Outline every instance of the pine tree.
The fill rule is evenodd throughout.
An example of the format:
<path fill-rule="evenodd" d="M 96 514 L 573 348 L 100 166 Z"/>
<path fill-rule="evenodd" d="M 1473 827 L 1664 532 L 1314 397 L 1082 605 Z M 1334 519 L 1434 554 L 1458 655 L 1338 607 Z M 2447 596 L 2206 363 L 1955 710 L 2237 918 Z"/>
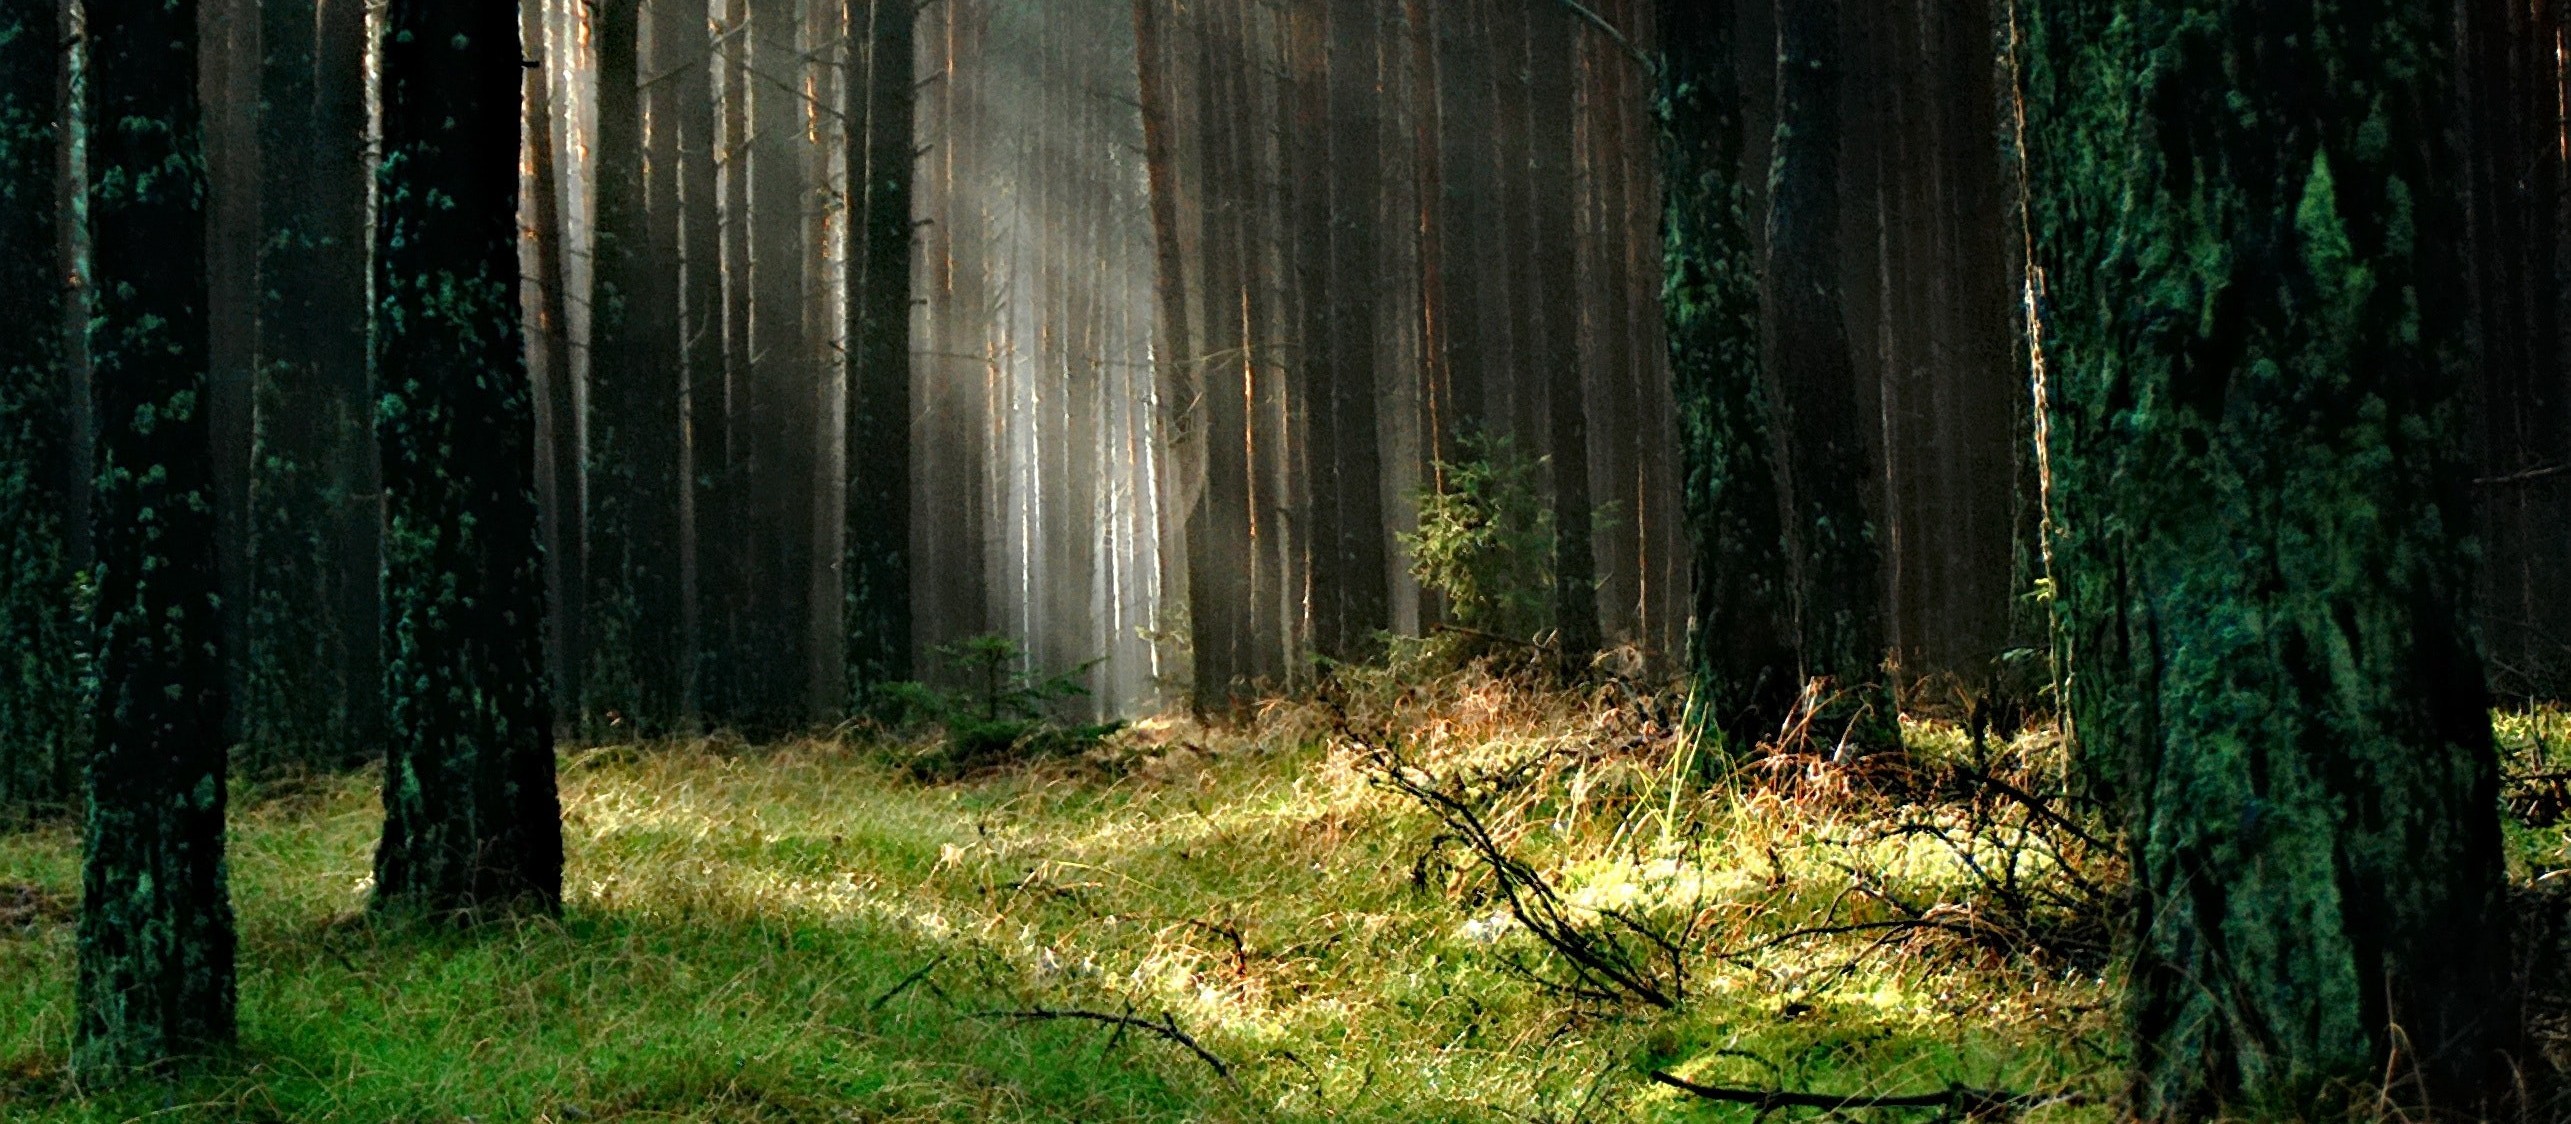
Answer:
<path fill-rule="evenodd" d="M 83 639 L 70 546 L 78 499 L 71 383 L 64 345 L 66 291 L 59 263 L 61 213 L 57 184 L 65 137 L 58 89 L 63 59 L 57 5 L 32 3 L 0 10 L 0 310 L 9 325 L 0 335 L 0 654 L 0 773 L 0 817 L 25 809 L 66 805 L 74 798 L 84 717 L 80 680 Z"/>
<path fill-rule="evenodd" d="M 2235 5 L 2186 0 L 2035 0 L 2021 6 L 2030 199 L 2043 285 L 2059 639 L 2076 736 L 2121 797 L 2134 887 L 2127 1019 L 2135 1036 L 2129 1108 L 2143 1121 L 2197 1120 L 2228 1111 L 2307 1113 L 2352 1095 L 2467 1112 L 2487 1102 L 2512 1033 L 2496 773 L 2482 668 L 2468 624 L 2470 518 L 2459 442 L 2462 265 L 2442 116 L 2453 32 L 2446 9 L 2381 0 L 2319 5 Z"/>
<path fill-rule="evenodd" d="M 521 74 L 517 11 L 498 0 L 393 0 L 381 24 L 383 162 L 379 169 L 376 359 L 384 395 L 378 422 L 385 487 L 385 579 L 389 739 L 384 795 L 387 822 L 375 861 L 377 906 L 443 913 L 493 906 L 559 907 L 562 853 L 549 704 L 542 661 L 543 566 L 534 496 L 533 407 L 518 315 L 517 205 Z"/>
<path fill-rule="evenodd" d="M 916 5 L 907 0 L 850 0 L 851 33 L 862 31 L 859 79 L 848 82 L 848 168 L 859 178 L 852 193 L 856 217 L 849 254 L 846 539 L 846 660 L 856 703 L 870 687 L 910 678 L 912 653 L 910 503 L 911 346 L 913 238 L 912 198 L 917 156 L 914 125 Z"/>
<path fill-rule="evenodd" d="M 260 238 L 255 441 L 249 500 L 251 589 L 242 727 L 255 764 L 336 764 L 363 757 L 381 742 L 381 679 L 377 573 L 380 549 L 366 356 L 365 38 L 363 0 L 273 1 L 261 5 Z"/>
<path fill-rule="evenodd" d="M 1739 751 L 1781 726 L 1800 686 L 1796 671 L 1776 482 L 1768 457 L 1771 424 L 1762 390 L 1757 273 L 1740 176 L 1745 131 L 1732 49 L 1732 5 L 1701 0 L 1661 0 L 1657 16 L 1663 49 L 1658 113 L 1665 182 L 1665 302 L 1671 363 L 1679 409 L 1686 514 L 1694 544 L 1694 628 L 1689 641 L 1693 721 Z"/>
<path fill-rule="evenodd" d="M 98 1077 L 150 1066 L 230 1041 L 234 1033 L 234 933 L 225 867 L 225 687 L 207 388 L 206 174 L 197 88 L 197 8 L 190 0 L 93 0 L 86 9 L 89 50 L 90 229 L 95 297 L 90 334 L 97 413 L 97 698 L 84 830 L 83 910 L 79 926 L 75 1070 Z"/>
<path fill-rule="evenodd" d="M 1883 670 L 1886 648 L 1882 616 L 1881 555 L 1861 489 L 1871 464 L 1845 320 L 1841 251 L 1840 165 L 1843 51 L 1839 0 L 1778 0 L 1777 119 L 1768 197 L 1765 291 L 1767 340 L 1764 364 L 1776 477 L 1782 498 L 1785 553 L 1801 677 L 1826 682 L 1831 701 L 1822 722 L 1826 737 L 1876 746 L 1898 743 L 1897 715 Z"/>

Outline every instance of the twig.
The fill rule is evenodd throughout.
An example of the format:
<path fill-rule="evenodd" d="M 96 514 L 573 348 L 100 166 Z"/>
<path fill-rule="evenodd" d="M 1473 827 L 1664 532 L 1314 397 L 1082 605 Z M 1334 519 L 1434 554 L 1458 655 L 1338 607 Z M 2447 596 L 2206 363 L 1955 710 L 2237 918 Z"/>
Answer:
<path fill-rule="evenodd" d="M 2473 485 L 2485 487 L 2513 485 L 2542 480 L 2571 473 L 2571 463 L 2556 463 L 2534 467 L 2503 475 L 2477 478 L 2472 481 Z"/>
<path fill-rule="evenodd" d="M 2084 1104 L 2089 1098 L 2079 1094 L 2047 1096 L 1952 1086 L 1942 1092 L 1901 1096 L 1855 1096 L 1762 1089 L 1731 1088 L 1699 1085 L 1664 1071 L 1653 1071 L 1649 1076 L 1655 1082 L 1713 1101 L 1753 1106 L 1764 1113 L 1784 1108 L 1809 1108 L 1835 1112 L 1864 1109 L 1935 1108 L 1957 1110 L 1968 1116 L 2048 1105 Z"/>
<path fill-rule="evenodd" d="M 927 978 L 930 973 L 945 963 L 948 957 L 941 954 L 909 975 L 871 1002 L 869 1010 L 880 1010 L 892 1000 Z"/>
<path fill-rule="evenodd" d="M 1173 1016 L 1163 1013 L 1158 1022 L 1131 1016 L 1079 1009 L 1054 1009 L 1038 1007 L 1018 1010 L 997 1010 L 976 1012 L 974 1017 L 1026 1021 L 1088 1021 L 1126 1029 L 1139 1030 L 1188 1049 L 1204 1062 L 1237 1091 L 1240 1087 L 1228 1064 L 1178 1027 Z"/>
<path fill-rule="evenodd" d="M 1562 4 L 1579 18 L 1595 27 L 1638 64 L 1646 73 L 1655 77 L 1659 76 L 1659 68 L 1655 61 L 1635 46 L 1631 39 L 1592 9 L 1577 0 L 1559 0 Z"/>

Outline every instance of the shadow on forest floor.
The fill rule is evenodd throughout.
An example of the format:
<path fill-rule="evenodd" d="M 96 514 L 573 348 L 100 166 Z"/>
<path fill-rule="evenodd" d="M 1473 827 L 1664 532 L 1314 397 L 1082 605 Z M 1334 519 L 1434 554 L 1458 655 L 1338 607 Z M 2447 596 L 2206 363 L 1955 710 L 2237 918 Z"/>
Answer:
<path fill-rule="evenodd" d="M 693 742 L 566 752 L 562 772 L 569 860 L 566 916 L 457 932 L 360 920 L 378 813 L 369 776 L 314 781 L 279 799 L 248 798 L 234 816 L 233 871 L 242 924 L 242 1049 L 180 1080 L 82 1100 L 65 1087 L 76 838 L 60 826 L 0 836 L 0 903 L 37 902 L 23 921 L 0 912 L 0 1117 L 34 1121 L 468 1121 L 1744 1120 L 1756 1110 L 1699 1102 L 1649 1081 L 1655 1069 L 1705 1083 L 1872 1094 L 1970 1087 L 2103 1096 L 2116 1082 L 2111 986 L 2095 966 L 1924 929 L 1887 943 L 1878 928 L 1777 939 L 1830 924 L 1890 918 L 1873 900 L 1957 901 L 1958 863 L 1930 841 L 1882 832 L 1884 803 L 1806 769 L 1792 782 L 1702 783 L 1649 711 L 1615 695 L 1536 694 L 1468 673 L 1375 696 L 1422 762 L 1483 787 L 1490 829 L 1579 909 L 1685 912 L 1693 937 L 1688 999 L 1673 1012 L 1569 999 L 1538 982 L 1545 955 L 1441 823 L 1378 782 L 1317 706 L 1276 703 L 1239 731 L 1145 722 L 1085 758 L 923 785 L 884 747 L 859 741 Z M 2521 870 L 2571 864 L 2559 829 L 2512 828 Z M 2036 1124 L 2109 1119 L 2103 1106 L 2062 1104 L 2026 1114 Z M 1966 753 L 1952 729 L 1915 727 L 1922 754 Z M 1108 1021 L 1021 1016 L 1083 1011 Z"/>

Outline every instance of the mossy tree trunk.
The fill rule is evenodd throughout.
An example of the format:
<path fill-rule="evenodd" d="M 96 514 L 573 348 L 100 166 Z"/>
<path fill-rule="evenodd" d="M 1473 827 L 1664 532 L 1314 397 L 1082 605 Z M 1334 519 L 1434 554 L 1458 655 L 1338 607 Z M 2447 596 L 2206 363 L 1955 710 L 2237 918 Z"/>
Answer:
<path fill-rule="evenodd" d="M 72 394 L 63 329 L 68 294 L 60 267 L 61 221 L 58 176 L 67 132 L 58 94 L 64 59 L 58 6 L 46 2 L 0 9 L 0 313 L 10 326 L 0 333 L 0 654 L 0 808 L 0 817 L 67 805 L 74 797 L 85 721 L 80 649 L 85 645 L 68 536 L 84 514 L 75 508 Z"/>
<path fill-rule="evenodd" d="M 1734 58 L 1733 6 L 1717 0 L 1660 0 L 1656 18 L 1663 48 L 1658 115 L 1664 174 L 1664 298 L 1670 359 L 1679 409 L 1685 507 L 1695 550 L 1692 593 L 1695 624 L 1689 640 L 1693 721 L 1737 752 L 1779 728 L 1799 691 L 1776 481 L 1768 457 L 1771 424 L 1762 390 L 1758 275 L 1740 176 L 1745 124 Z"/>
<path fill-rule="evenodd" d="M 917 5 L 909 0 L 868 0 L 850 7 L 851 20 L 862 20 L 858 72 L 848 84 L 848 167 L 862 177 L 856 188 L 857 225 L 852 232 L 849 261 L 845 619 L 847 668 L 853 703 L 862 704 L 871 688 L 912 677 L 910 394 L 913 249 L 913 184 L 918 158 L 914 120 Z"/>
<path fill-rule="evenodd" d="M 78 933 L 75 1071 L 95 1078 L 149 1066 L 230 1041 L 234 1032 L 234 934 L 224 857 L 226 703 L 207 385 L 206 177 L 197 89 L 197 10 L 189 0 L 93 0 L 88 9 L 91 186 L 89 207 L 95 299 L 90 335 L 99 429 L 94 535 L 98 560 L 95 740 L 88 766 L 82 913 Z"/>
<path fill-rule="evenodd" d="M 2135 1048 L 2129 1107 L 2140 1120 L 2197 1120 L 2222 1111 L 2309 1113 L 2316 1104 L 2388 1090 L 2397 1102 L 2471 1114 L 2494 1087 L 2512 1031 L 2495 770 L 2482 669 L 2468 626 L 2467 473 L 2459 453 L 2460 240 L 2441 115 L 2452 17 L 2440 7 L 2371 0 L 2312 5 L 2233 5 L 2194 0 L 2034 0 L 2022 6 L 2031 203 L 2043 285 L 2060 643 L 2077 737 L 2121 793 L 2135 888 L 2128 1010 Z"/>
<path fill-rule="evenodd" d="M 558 907 L 562 856 L 550 709 L 542 660 L 543 566 L 534 496 L 533 405 L 519 322 L 517 226 L 521 67 L 517 12 L 492 0 L 393 0 L 382 24 L 382 142 L 377 229 L 377 363 L 385 393 L 378 424 L 385 483 L 388 740 L 384 834 L 375 858 L 376 906 L 439 913 L 503 906 Z"/>

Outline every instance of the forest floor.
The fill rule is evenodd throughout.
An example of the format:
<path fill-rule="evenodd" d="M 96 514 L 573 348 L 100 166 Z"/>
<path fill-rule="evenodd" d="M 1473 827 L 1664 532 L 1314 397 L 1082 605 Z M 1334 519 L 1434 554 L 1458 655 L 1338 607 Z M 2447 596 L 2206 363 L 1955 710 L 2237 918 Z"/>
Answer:
<path fill-rule="evenodd" d="M 1914 761 L 1887 774 L 1800 757 L 1711 784 L 1669 737 L 1667 704 L 1608 683 L 1585 695 L 1534 692 L 1473 670 L 1421 682 L 1377 676 L 1330 705 L 1276 703 L 1236 731 L 1148 722 L 1083 755 L 930 783 L 908 764 L 917 746 L 847 735 L 754 746 L 721 739 L 566 750 L 561 769 L 569 860 L 565 915 L 471 929 L 369 922 L 362 913 L 379 810 L 369 775 L 243 785 L 233 818 L 232 875 L 242 937 L 240 1050 L 170 1083 L 82 1098 L 62 1076 L 70 1035 L 76 835 L 60 826 L 0 836 L 0 1118 L 15 1121 L 504 1121 L 1753 1120 L 1757 1106 L 1715 1104 L 1650 1079 L 1655 1070 L 1704 1085 L 1859 1095 L 1935 1094 L 1957 1086 L 2030 1095 L 2030 1123 L 2104 1120 L 2118 1062 L 2111 986 L 2085 894 L 2113 882 L 2102 857 L 2014 796 L 1987 797 L 2059 748 L 2043 729 L 1978 754 L 1950 727 L 1914 725 Z M 1565 988 L 1567 964 L 1508 909 L 1508 888 L 1557 899 L 1568 927 L 1679 1000 L 1675 1008 Z M 2519 861 L 2570 862 L 2558 833 L 2518 832 Z M 1390 769 L 1468 809 L 1461 823 L 1389 783 Z M 1473 856 L 1476 831 L 1518 864 L 1519 880 Z M 1929 1119 L 1881 1110 L 1844 1119 Z"/>

